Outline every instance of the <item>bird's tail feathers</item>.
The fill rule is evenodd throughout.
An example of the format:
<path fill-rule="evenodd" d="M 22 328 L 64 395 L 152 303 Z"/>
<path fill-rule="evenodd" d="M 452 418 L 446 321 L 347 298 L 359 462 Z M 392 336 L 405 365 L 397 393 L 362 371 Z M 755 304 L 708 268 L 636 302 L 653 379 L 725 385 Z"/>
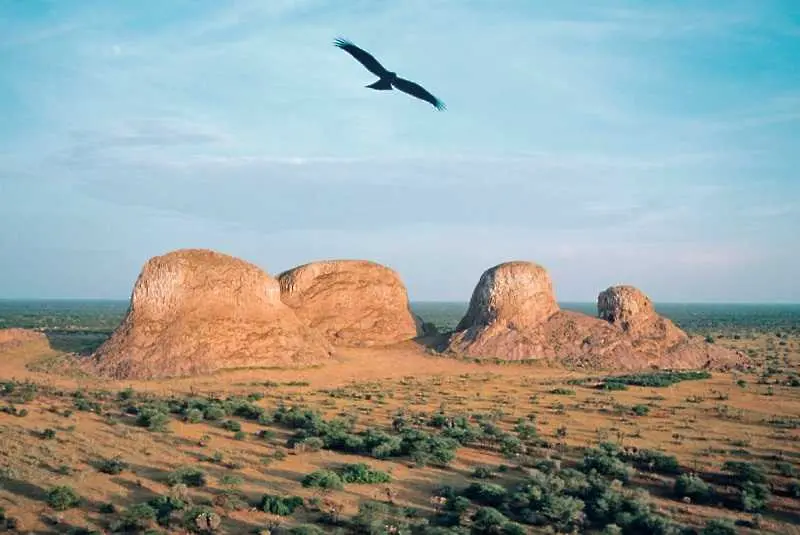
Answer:
<path fill-rule="evenodd" d="M 389 90 L 393 88 L 389 80 L 385 78 L 381 78 L 372 84 L 365 86 L 368 88 L 379 90 Z"/>

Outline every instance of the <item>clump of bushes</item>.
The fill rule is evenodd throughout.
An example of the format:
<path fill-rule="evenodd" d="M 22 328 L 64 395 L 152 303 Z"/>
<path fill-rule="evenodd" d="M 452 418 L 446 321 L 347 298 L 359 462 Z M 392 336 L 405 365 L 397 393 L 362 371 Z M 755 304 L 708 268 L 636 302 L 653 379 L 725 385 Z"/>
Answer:
<path fill-rule="evenodd" d="M 156 510 L 147 503 L 132 505 L 122 516 L 121 518 L 111 524 L 112 531 L 116 533 L 121 532 L 141 532 L 152 527 L 156 520 L 157 516 Z"/>
<path fill-rule="evenodd" d="M 380 459 L 404 456 L 410 457 L 418 466 L 432 465 L 448 465 L 455 457 L 455 453 L 461 443 L 457 440 L 446 435 L 444 430 L 436 435 L 420 429 L 399 426 L 400 430 L 399 436 L 370 428 L 357 433 L 353 429 L 354 421 L 338 418 L 326 422 L 317 412 L 296 407 L 288 408 L 281 406 L 275 412 L 273 417 L 276 422 L 297 430 L 288 443 L 290 447 L 304 443 L 313 437 L 321 439 L 325 449 L 371 456 Z"/>
<path fill-rule="evenodd" d="M 660 371 L 651 373 L 641 373 L 608 377 L 605 381 L 606 384 L 610 382 L 632 386 L 655 387 L 667 387 L 683 381 L 694 380 L 699 380 L 711 378 L 711 374 L 706 371 Z"/>
<path fill-rule="evenodd" d="M 120 473 L 128 468 L 128 464 L 119 457 L 114 457 L 114 458 L 101 461 L 98 466 L 98 470 L 103 473 L 114 475 L 120 474 Z"/>
<path fill-rule="evenodd" d="M 673 491 L 676 497 L 680 498 L 689 497 L 694 503 L 703 504 L 708 504 L 714 499 L 715 494 L 711 486 L 698 476 L 693 474 L 682 474 L 676 478 L 673 489 Z"/>
<path fill-rule="evenodd" d="M 680 467 L 676 457 L 654 450 L 648 450 L 644 449 L 632 454 L 624 454 L 625 460 L 632 463 L 637 469 L 646 470 L 657 473 L 669 475 L 676 475 L 680 473 Z"/>
<path fill-rule="evenodd" d="M 205 472 L 198 468 L 188 466 L 186 467 L 182 467 L 170 473 L 167 477 L 167 483 L 171 486 L 182 484 L 188 487 L 202 487 L 206 485 L 207 479 Z"/>
<path fill-rule="evenodd" d="M 329 470 L 317 470 L 307 475 L 302 481 L 303 487 L 318 488 L 326 490 L 340 490 L 344 488 L 344 483 L 341 477 L 336 472 Z"/>
<path fill-rule="evenodd" d="M 146 406 L 137 410 L 136 424 L 139 426 L 144 427 L 151 431 L 162 432 L 166 431 L 170 420 L 169 415 L 157 407 Z"/>
<path fill-rule="evenodd" d="M 487 479 L 495 477 L 495 470 L 490 466 L 486 465 L 482 465 L 477 467 L 472 471 L 471 477 L 479 479 Z"/>
<path fill-rule="evenodd" d="M 379 470 L 374 470 L 364 463 L 356 463 L 354 464 L 347 464 L 338 469 L 337 472 L 344 483 L 365 484 L 379 484 L 391 482 L 392 478 L 390 474 Z"/>
<path fill-rule="evenodd" d="M 296 496 L 276 496 L 267 494 L 262 496 L 260 507 L 264 512 L 282 516 L 288 516 L 293 514 L 295 509 L 303 505 L 303 498 Z"/>
<path fill-rule="evenodd" d="M 620 450 L 614 444 L 602 444 L 598 447 L 588 451 L 578 468 L 562 468 L 556 463 L 546 464 L 546 472 L 533 468 L 523 482 L 511 488 L 483 482 L 472 483 L 460 492 L 448 487 L 438 493 L 440 499 L 435 522 L 441 526 L 459 526 L 472 502 L 480 507 L 472 517 L 471 533 L 526 533 L 526 525 L 559 532 L 594 532 L 628 534 L 647 533 L 666 535 L 678 532 L 678 526 L 652 508 L 646 491 L 630 491 L 622 483 L 627 477 L 629 469 L 622 460 Z"/>

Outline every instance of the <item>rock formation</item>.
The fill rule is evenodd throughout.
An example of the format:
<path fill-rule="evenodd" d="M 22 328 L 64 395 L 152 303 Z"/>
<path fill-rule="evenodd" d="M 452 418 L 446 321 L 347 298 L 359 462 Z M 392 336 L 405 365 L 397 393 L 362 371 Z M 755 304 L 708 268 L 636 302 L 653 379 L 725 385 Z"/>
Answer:
<path fill-rule="evenodd" d="M 421 321 L 411 313 L 406 289 L 399 276 L 394 270 L 373 262 L 358 260 L 335 260 L 314 262 L 293 268 L 279 275 L 282 301 L 293 308 L 298 316 L 307 326 L 323 335 L 335 346 L 361 347 L 387 345 L 411 339 L 421 334 Z"/>
<path fill-rule="evenodd" d="M 17 328 L 0 329 L 0 351 L 6 351 L 23 345 L 32 342 L 42 342 L 47 343 L 47 339 L 46 335 L 40 332 L 27 329 Z"/>
<path fill-rule="evenodd" d="M 203 249 L 184 249 L 149 259 L 135 283 L 128 312 L 120 326 L 92 357 L 90 364 L 97 372 L 110 377 L 144 379 L 203 374 L 226 368 L 312 365 L 325 361 L 330 355 L 330 346 L 323 338 L 307 328 L 281 300 L 279 282 L 254 265 L 227 255 Z"/>
<path fill-rule="evenodd" d="M 537 360 L 587 368 L 601 368 L 630 370 L 656 368 L 683 369 L 708 367 L 721 368 L 744 365 L 748 361 L 743 354 L 690 338 L 670 321 L 657 314 L 649 298 L 639 290 L 630 286 L 610 287 L 598 295 L 598 317 L 558 309 L 549 276 L 542 266 L 526 262 L 509 262 L 492 267 L 483 274 L 473 293 L 468 311 L 448 341 L 447 351 L 464 356 L 508 360 Z"/>
<path fill-rule="evenodd" d="M 633 286 L 621 285 L 607 288 L 598 295 L 597 303 L 598 317 L 616 326 L 634 339 L 658 339 L 668 346 L 687 340 L 688 336 L 669 320 L 657 314 L 651 300 L 642 292 Z"/>

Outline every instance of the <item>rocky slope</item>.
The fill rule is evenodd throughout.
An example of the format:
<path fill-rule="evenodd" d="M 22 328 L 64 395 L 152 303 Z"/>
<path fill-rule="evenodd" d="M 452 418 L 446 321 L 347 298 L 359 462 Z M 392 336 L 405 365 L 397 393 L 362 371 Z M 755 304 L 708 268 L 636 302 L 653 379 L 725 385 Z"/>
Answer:
<path fill-rule="evenodd" d="M 47 342 L 47 338 L 45 334 L 33 330 L 18 328 L 6 328 L 0 330 L 0 351 L 4 351 L 12 349 L 31 342 Z"/>

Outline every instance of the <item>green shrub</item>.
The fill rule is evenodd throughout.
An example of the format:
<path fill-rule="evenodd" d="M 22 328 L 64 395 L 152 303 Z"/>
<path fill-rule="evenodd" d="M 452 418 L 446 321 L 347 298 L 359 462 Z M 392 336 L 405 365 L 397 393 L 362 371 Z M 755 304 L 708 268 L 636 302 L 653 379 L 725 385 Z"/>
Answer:
<path fill-rule="evenodd" d="M 712 519 L 707 521 L 704 527 L 700 532 L 700 535 L 737 535 L 737 530 L 734 524 L 730 521 L 726 519 Z"/>
<path fill-rule="evenodd" d="M 241 423 L 235 420 L 227 420 L 222 424 L 223 428 L 224 428 L 230 431 L 236 432 L 241 431 Z"/>
<path fill-rule="evenodd" d="M 650 410 L 650 408 L 646 405 L 642 404 L 638 404 L 632 407 L 632 412 L 638 416 L 644 416 L 648 414 Z"/>
<path fill-rule="evenodd" d="M 605 382 L 614 382 L 632 386 L 655 387 L 667 387 L 680 382 L 690 380 L 698 380 L 707 379 L 711 377 L 710 373 L 706 371 L 662 371 L 664 372 L 644 373 L 616 376 L 607 378 Z"/>
<path fill-rule="evenodd" d="M 507 498 L 508 493 L 506 489 L 500 485 L 488 483 L 480 483 L 476 482 L 469 485 L 464 492 L 465 496 L 482 505 L 488 506 L 497 507 L 503 504 Z"/>
<path fill-rule="evenodd" d="M 625 456 L 626 460 L 631 461 L 639 470 L 647 470 L 658 473 L 670 475 L 674 475 L 680 473 L 680 468 L 676 456 L 667 455 L 661 452 L 654 450 L 640 450 L 635 454 Z"/>
<path fill-rule="evenodd" d="M 204 414 L 202 410 L 195 408 L 187 410 L 184 416 L 186 423 L 198 423 L 204 420 Z"/>
<path fill-rule="evenodd" d="M 98 470 L 103 473 L 114 475 L 119 474 L 128 468 L 128 464 L 123 461 L 119 457 L 115 457 L 115 458 L 103 460 L 98 466 Z"/>
<path fill-rule="evenodd" d="M 479 479 L 486 479 L 495 477 L 495 472 L 492 466 L 485 465 L 481 465 L 476 467 L 472 472 L 471 477 Z"/>
<path fill-rule="evenodd" d="M 151 431 L 162 432 L 166 431 L 170 418 L 167 414 L 155 408 L 145 407 L 139 411 L 136 421 L 137 426 L 145 427 Z"/>
<path fill-rule="evenodd" d="M 226 416 L 226 412 L 221 406 L 214 404 L 215 405 L 210 405 L 203 410 L 203 419 L 211 421 L 216 421 L 220 420 Z"/>
<path fill-rule="evenodd" d="M 601 389 L 609 391 L 623 391 L 628 390 L 628 386 L 625 383 L 613 380 L 609 380 L 602 383 L 600 386 Z"/>
<path fill-rule="evenodd" d="M 336 471 L 344 483 L 369 484 L 380 484 L 392 481 L 391 475 L 382 471 L 371 469 L 366 463 L 357 463 L 355 464 L 347 464 Z"/>
<path fill-rule="evenodd" d="M 318 488 L 329 490 L 338 490 L 343 489 L 344 483 L 338 473 L 328 470 L 317 470 L 307 475 L 302 481 L 303 487 Z"/>
<path fill-rule="evenodd" d="M 739 484 L 748 483 L 746 482 L 761 484 L 767 482 L 767 477 L 762 467 L 751 463 L 740 461 L 726 461 L 723 466 L 723 470 L 733 474 L 736 482 Z"/>
<path fill-rule="evenodd" d="M 777 463 L 776 467 L 779 474 L 785 477 L 796 477 L 798 474 L 796 469 L 794 465 L 790 462 L 784 461 Z"/>
<path fill-rule="evenodd" d="M 710 485 L 696 475 L 690 474 L 681 474 L 676 478 L 673 489 L 675 496 L 679 498 L 688 497 L 695 503 L 702 504 L 710 503 L 714 497 L 714 492 Z"/>
<path fill-rule="evenodd" d="M 156 512 L 156 519 L 159 524 L 163 526 L 168 526 L 174 511 L 179 511 L 185 509 L 186 503 L 181 499 L 174 496 L 158 496 L 148 501 L 147 504 Z"/>
<path fill-rule="evenodd" d="M 58 511 L 64 511 L 78 506 L 82 502 L 80 497 L 70 486 L 56 486 L 48 491 L 46 497 L 47 504 L 54 509 Z"/>
<path fill-rule="evenodd" d="M 800 481 L 794 480 L 789 483 L 787 488 L 788 494 L 792 497 L 796 499 L 800 499 Z"/>
<path fill-rule="evenodd" d="M 168 475 L 167 481 L 170 486 L 174 486 L 179 484 L 183 484 L 189 487 L 202 487 L 206 485 L 207 479 L 205 472 L 198 468 L 187 466 L 179 468 Z"/>
<path fill-rule="evenodd" d="M 620 453 L 619 449 L 615 445 L 607 443 L 602 443 L 599 448 L 591 448 L 585 453 L 584 457 L 579 465 L 579 470 L 587 474 L 593 471 L 605 476 L 617 479 L 623 482 L 628 482 L 630 475 L 630 469 L 619 457 Z"/>
<path fill-rule="evenodd" d="M 738 496 L 738 507 L 744 511 L 751 512 L 757 512 L 765 509 L 770 498 L 770 492 L 768 487 L 764 484 L 755 483 L 748 481 L 741 486 Z"/>
<path fill-rule="evenodd" d="M 263 495 L 260 504 L 260 509 L 265 512 L 282 516 L 288 516 L 294 513 L 295 509 L 303 505 L 303 498 L 296 496 L 290 496 L 284 497 L 271 495 Z"/>
<path fill-rule="evenodd" d="M 143 503 L 134 505 L 127 509 L 120 519 L 111 523 L 111 528 L 113 532 L 141 532 L 151 527 L 154 523 L 157 517 L 156 510 L 148 504 Z"/>
<path fill-rule="evenodd" d="M 50 440 L 54 439 L 56 435 L 56 431 L 51 428 L 47 428 L 43 430 L 40 437 L 46 440 Z"/>
<path fill-rule="evenodd" d="M 385 535 L 395 534 L 400 535 L 410 535 L 411 531 L 411 527 L 404 509 L 391 506 L 387 504 L 374 501 L 368 501 L 360 503 L 358 514 L 353 518 L 351 523 L 354 533 Z"/>
<path fill-rule="evenodd" d="M 317 526 L 312 524 L 303 524 L 291 527 L 287 530 L 289 535 L 324 535 L 325 531 Z"/>
<path fill-rule="evenodd" d="M 499 511 L 492 507 L 482 507 L 475 512 L 471 517 L 472 523 L 472 533 L 479 535 L 487 535 L 501 533 L 504 526 L 509 523 L 509 519 Z"/>
<path fill-rule="evenodd" d="M 575 390 L 560 387 L 551 390 L 550 393 L 556 395 L 563 395 L 572 396 L 576 394 Z"/>

